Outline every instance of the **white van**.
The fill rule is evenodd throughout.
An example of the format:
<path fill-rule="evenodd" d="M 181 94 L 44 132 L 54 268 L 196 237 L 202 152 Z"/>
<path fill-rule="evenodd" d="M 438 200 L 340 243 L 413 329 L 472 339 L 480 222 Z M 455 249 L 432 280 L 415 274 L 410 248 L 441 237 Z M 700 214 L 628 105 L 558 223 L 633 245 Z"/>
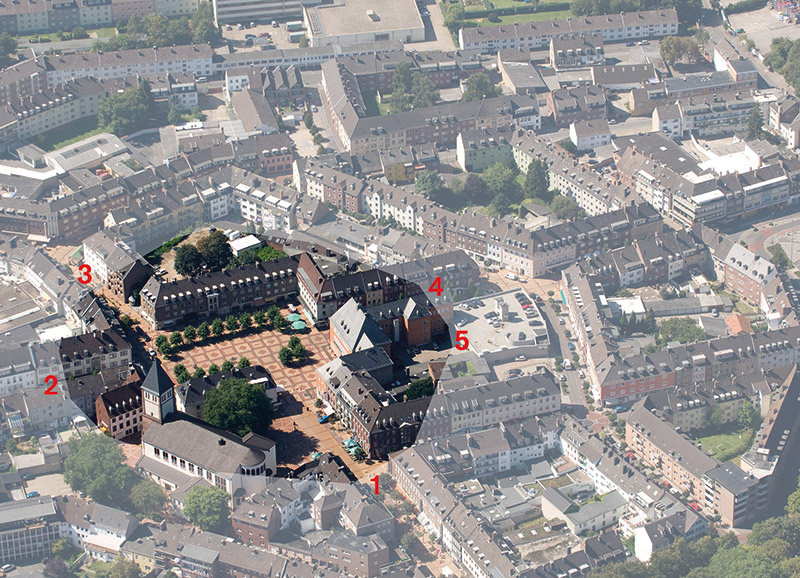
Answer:
<path fill-rule="evenodd" d="M 515 281 L 518 280 L 518 276 L 516 274 L 512 273 L 508 273 L 504 276 L 508 279 L 513 280 Z"/>

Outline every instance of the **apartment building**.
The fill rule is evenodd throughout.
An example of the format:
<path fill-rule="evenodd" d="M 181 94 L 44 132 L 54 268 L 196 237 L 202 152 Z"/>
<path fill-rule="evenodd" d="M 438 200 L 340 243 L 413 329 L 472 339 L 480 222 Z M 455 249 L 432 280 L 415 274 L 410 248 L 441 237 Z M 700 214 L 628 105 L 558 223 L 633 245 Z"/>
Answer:
<path fill-rule="evenodd" d="M 269 22 L 274 20 L 299 19 L 302 15 L 302 2 L 298 0 L 281 1 L 271 0 L 255 3 L 251 3 L 234 0 L 213 0 L 213 6 L 216 25 L 226 24 L 247 23 L 252 21 L 261 22 Z"/>
<path fill-rule="evenodd" d="M 754 101 L 750 95 L 736 92 L 699 96 L 691 96 L 682 98 L 673 103 L 660 105 L 654 110 L 652 127 L 654 131 L 661 131 L 669 137 L 677 139 L 689 138 L 693 134 L 698 137 L 711 137 L 734 133 L 745 129 Z"/>
<path fill-rule="evenodd" d="M 37 561 L 49 555 L 52 543 L 60 538 L 61 519 L 53 497 L 46 496 L 39 498 L 31 498 L 0 504 L 0 558 L 7 563 L 17 563 L 31 561 Z"/>
<path fill-rule="evenodd" d="M 484 52 L 494 52 L 502 49 L 519 48 L 539 49 L 546 48 L 553 37 L 593 34 L 601 35 L 605 43 L 654 38 L 678 34 L 678 13 L 673 9 L 656 10 L 594 16 L 583 16 L 537 22 L 476 28 L 464 28 L 459 30 L 459 45 L 461 49 L 475 49 Z"/>
<path fill-rule="evenodd" d="M 739 526 L 757 521 L 765 513 L 767 486 L 766 480 L 760 481 L 743 471 L 731 462 L 721 464 L 685 438 L 643 406 L 645 402 L 637 402 L 626 424 L 626 441 L 630 450 L 641 459 L 656 469 L 675 487 L 690 494 L 691 498 L 707 511 L 715 515 L 719 515 L 724 523 L 734 526 Z"/>
<path fill-rule="evenodd" d="M 127 383 L 118 388 L 101 393 L 95 400 L 95 411 L 98 427 L 105 433 L 118 440 L 140 433 L 143 425 L 143 401 L 141 395 L 141 387 L 139 383 Z"/>
<path fill-rule="evenodd" d="M 49 86 L 57 85 L 73 78 L 91 77 L 101 80 L 115 78 L 149 75 L 164 75 L 170 73 L 192 72 L 197 76 L 213 76 L 212 56 L 213 52 L 210 45 L 205 45 L 186 45 L 170 47 L 138 49 L 108 52 L 84 52 L 42 57 L 47 70 L 47 81 Z"/>
<path fill-rule="evenodd" d="M 458 135 L 456 143 L 456 159 L 460 167 L 467 172 L 481 172 L 493 164 L 500 162 L 513 161 L 512 149 L 509 139 L 511 131 L 505 127 L 497 129 L 487 129 L 465 132 Z"/>
<path fill-rule="evenodd" d="M 556 127 L 567 127 L 572 123 L 583 120 L 605 119 L 608 113 L 606 96 L 603 87 L 590 85 L 576 87 L 562 88 L 551 91 L 547 96 L 547 113 L 551 118 Z"/>
<path fill-rule="evenodd" d="M 39 385 L 34 364 L 33 351 L 27 346 L 20 346 L 0 351 L 0 397 L 14 392 L 32 388 Z"/>
<path fill-rule="evenodd" d="M 124 241 L 110 237 L 105 231 L 100 231 L 83 241 L 84 260 L 90 267 L 95 280 L 110 289 L 112 293 L 126 301 L 133 296 L 134 291 L 138 291 L 152 275 L 154 271 L 153 267 L 142 258 L 139 254 L 132 251 Z"/>
<path fill-rule="evenodd" d="M 64 373 L 69 376 L 80 376 L 107 369 L 126 367 L 131 363 L 131 347 L 123 337 L 114 329 L 107 329 L 61 339 L 59 346 L 60 355 Z"/>
<path fill-rule="evenodd" d="M 192 323 L 215 316 L 225 315 L 254 307 L 260 307 L 285 299 L 297 292 L 297 258 L 288 257 L 267 262 L 261 262 L 219 272 L 206 273 L 199 276 L 165 282 L 153 277 L 146 283 L 141 292 L 142 317 L 155 329 L 172 326 L 178 323 Z"/>
<path fill-rule="evenodd" d="M 582 120 L 569 124 L 569 138 L 579 151 L 592 151 L 599 147 L 605 146 L 610 144 L 612 139 L 608 122 L 605 118 L 595 120 Z"/>
<path fill-rule="evenodd" d="M 586 67 L 598 65 L 602 65 L 605 61 L 603 36 L 596 33 L 587 34 L 554 36 L 550 41 L 549 56 L 551 66 L 557 70 Z"/>

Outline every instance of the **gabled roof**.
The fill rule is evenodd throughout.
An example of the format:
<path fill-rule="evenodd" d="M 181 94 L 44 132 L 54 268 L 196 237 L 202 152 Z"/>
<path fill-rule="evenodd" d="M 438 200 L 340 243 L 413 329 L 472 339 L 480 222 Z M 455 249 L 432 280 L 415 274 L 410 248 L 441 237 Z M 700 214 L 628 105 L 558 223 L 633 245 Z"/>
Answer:
<path fill-rule="evenodd" d="M 142 385 L 142 390 L 160 396 L 173 389 L 174 385 L 172 381 L 163 368 L 159 360 L 155 359 L 152 367 L 148 372 Z"/>

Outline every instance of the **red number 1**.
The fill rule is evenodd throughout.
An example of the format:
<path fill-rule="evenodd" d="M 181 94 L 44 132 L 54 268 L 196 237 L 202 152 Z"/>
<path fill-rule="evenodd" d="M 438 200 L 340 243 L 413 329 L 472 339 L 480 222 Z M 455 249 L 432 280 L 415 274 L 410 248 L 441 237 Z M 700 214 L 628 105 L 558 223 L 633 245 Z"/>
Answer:
<path fill-rule="evenodd" d="M 441 279 L 440 277 L 436 277 L 429 289 L 430 292 L 438 294 L 436 295 L 440 297 L 443 291 L 441 283 Z"/>
<path fill-rule="evenodd" d="M 79 283 L 83 284 L 87 284 L 91 282 L 92 278 L 91 273 L 91 266 L 87 264 L 82 264 L 77 268 L 83 273 L 78 279 Z"/>
<path fill-rule="evenodd" d="M 378 495 L 379 493 L 379 476 L 377 475 L 370 479 L 370 481 L 374 482 L 375 488 L 375 494 Z"/>
<path fill-rule="evenodd" d="M 53 375 L 47 375 L 44 381 L 46 385 L 49 384 L 49 386 L 45 392 L 45 395 L 56 395 L 59 393 L 53 389 L 57 386 L 57 378 Z"/>

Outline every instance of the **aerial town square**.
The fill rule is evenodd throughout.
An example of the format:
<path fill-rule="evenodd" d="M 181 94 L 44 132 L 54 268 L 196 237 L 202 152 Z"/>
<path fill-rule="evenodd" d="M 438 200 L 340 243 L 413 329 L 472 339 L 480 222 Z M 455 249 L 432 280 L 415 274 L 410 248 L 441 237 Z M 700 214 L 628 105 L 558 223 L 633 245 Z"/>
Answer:
<path fill-rule="evenodd" d="M 252 0 L 3 0 L 0 4 L 0 577 L 17 578 L 799 578 L 800 570 L 800 5 L 796 0 Z"/>

